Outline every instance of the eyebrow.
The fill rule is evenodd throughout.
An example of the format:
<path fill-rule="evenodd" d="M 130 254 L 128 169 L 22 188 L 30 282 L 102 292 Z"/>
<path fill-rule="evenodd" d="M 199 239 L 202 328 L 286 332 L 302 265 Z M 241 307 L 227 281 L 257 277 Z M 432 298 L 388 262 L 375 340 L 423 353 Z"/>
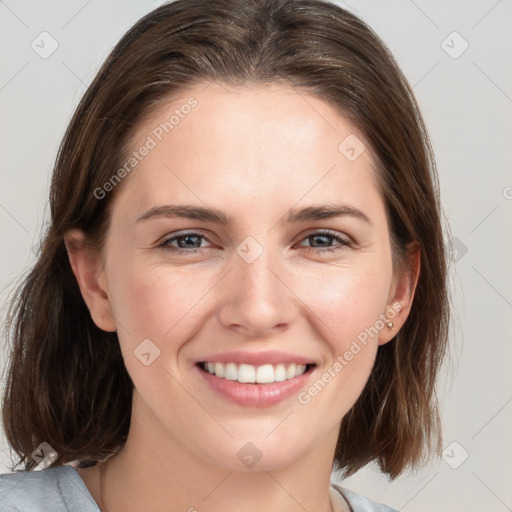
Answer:
<path fill-rule="evenodd" d="M 208 208 L 190 205 L 165 205 L 161 206 L 156 206 L 146 211 L 142 216 L 137 219 L 137 222 L 157 218 L 183 218 L 208 222 L 224 225 L 229 225 L 233 219 L 220 210 L 213 208 Z M 287 223 L 298 223 L 344 216 L 350 216 L 362 220 L 370 225 L 372 224 L 370 218 L 360 210 L 348 204 L 331 204 L 311 206 L 299 209 L 292 209 L 287 215 L 285 219 Z"/>

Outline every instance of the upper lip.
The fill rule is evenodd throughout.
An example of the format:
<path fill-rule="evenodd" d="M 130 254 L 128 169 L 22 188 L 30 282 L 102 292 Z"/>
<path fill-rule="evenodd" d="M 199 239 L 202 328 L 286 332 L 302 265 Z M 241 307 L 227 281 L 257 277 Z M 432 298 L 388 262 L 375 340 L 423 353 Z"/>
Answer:
<path fill-rule="evenodd" d="M 259 366 L 267 364 L 301 364 L 306 365 L 311 364 L 315 364 L 312 359 L 302 356 L 280 351 L 263 351 L 259 352 L 240 350 L 207 355 L 197 362 L 211 362 L 244 364 L 249 364 L 255 366 Z"/>

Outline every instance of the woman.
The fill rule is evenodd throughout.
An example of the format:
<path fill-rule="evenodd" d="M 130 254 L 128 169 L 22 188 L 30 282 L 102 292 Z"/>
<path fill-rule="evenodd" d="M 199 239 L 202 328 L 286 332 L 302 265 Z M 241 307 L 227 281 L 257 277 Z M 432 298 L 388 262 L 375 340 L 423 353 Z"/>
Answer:
<path fill-rule="evenodd" d="M 140 510 L 336 511 L 391 510 L 329 482 L 333 469 L 349 476 L 373 460 L 392 479 L 442 445 L 434 386 L 446 346 L 448 319 L 446 268 L 435 165 L 426 130 L 411 89 L 383 42 L 359 18 L 329 2 L 317 0 L 178 0 L 155 9 L 132 27 L 115 47 L 79 104 L 59 151 L 50 190 L 51 223 L 36 264 L 13 300 L 8 328 L 12 344 L 3 408 L 5 434 L 26 470 L 0 477 L 1 510 L 135 511 Z"/>

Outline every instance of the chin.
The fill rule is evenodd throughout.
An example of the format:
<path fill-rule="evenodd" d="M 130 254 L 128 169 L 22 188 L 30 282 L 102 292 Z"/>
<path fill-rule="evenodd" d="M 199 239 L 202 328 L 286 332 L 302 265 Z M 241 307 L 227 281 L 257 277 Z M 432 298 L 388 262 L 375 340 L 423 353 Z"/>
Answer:
<path fill-rule="evenodd" d="M 279 434 L 275 432 L 266 437 L 273 429 L 265 429 L 264 434 L 254 435 L 246 435 L 236 436 L 225 443 L 212 442 L 209 450 L 200 450 L 203 457 L 207 454 L 209 461 L 227 470 L 235 472 L 248 472 L 277 471 L 292 465 L 313 448 L 304 444 L 305 440 L 301 437 L 300 444 L 293 441 L 292 436 L 287 436 L 284 431 Z M 211 451 L 211 446 L 217 447 Z"/>

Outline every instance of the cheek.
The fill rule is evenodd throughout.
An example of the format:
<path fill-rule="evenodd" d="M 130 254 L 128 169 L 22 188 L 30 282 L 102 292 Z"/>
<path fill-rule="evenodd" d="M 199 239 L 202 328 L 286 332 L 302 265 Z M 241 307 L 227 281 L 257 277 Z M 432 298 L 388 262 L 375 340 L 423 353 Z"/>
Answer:
<path fill-rule="evenodd" d="M 119 261 L 111 280 L 112 304 L 117 323 L 119 327 L 117 332 L 126 368 L 136 387 L 145 397 L 158 396 L 158 390 L 173 385 L 167 370 L 174 374 L 178 363 L 177 354 L 182 346 L 200 328 L 197 316 L 208 287 L 191 272 L 165 269 L 161 266 L 144 264 L 139 264 L 135 261 Z M 149 365 L 145 366 L 141 354 L 149 352 Z"/>
<path fill-rule="evenodd" d="M 384 324 L 379 319 L 386 301 L 390 278 L 390 274 L 381 269 L 370 269 L 363 271 L 359 268 L 350 268 L 346 267 L 335 273 L 330 271 L 322 277 L 316 276 L 316 287 L 310 291 L 306 301 L 320 320 L 317 325 L 321 326 L 322 334 L 328 343 L 329 351 L 324 365 L 319 369 L 311 386 L 299 394 L 298 402 L 304 406 L 304 411 L 315 411 L 314 416 L 323 420 L 308 419 L 312 430 L 330 430 L 345 415 L 358 399 L 367 382 L 373 367 L 378 347 L 378 334 Z"/>
<path fill-rule="evenodd" d="M 112 298 L 111 302 L 116 320 L 127 329 L 118 329 L 119 336 L 122 343 L 131 345 L 139 343 L 144 339 L 149 338 L 163 350 L 174 339 L 186 338 L 193 334 L 194 328 L 193 322 L 208 302 L 208 292 L 216 282 L 211 275 L 203 275 L 191 269 L 185 270 L 177 268 L 170 269 L 161 265 L 149 265 L 135 259 L 131 261 L 120 261 L 115 268 L 111 282 Z"/>
<path fill-rule="evenodd" d="M 349 341 L 367 328 L 373 326 L 385 309 L 385 305 L 391 280 L 391 273 L 385 267 L 379 268 L 369 265 L 367 267 L 346 265 L 342 268 L 333 269 L 332 267 L 321 273 L 309 273 L 309 278 L 304 280 L 304 273 L 295 281 L 295 290 L 301 290 L 298 294 L 318 318 L 325 328 L 325 335 L 332 340 L 332 345 L 340 352 Z"/>

